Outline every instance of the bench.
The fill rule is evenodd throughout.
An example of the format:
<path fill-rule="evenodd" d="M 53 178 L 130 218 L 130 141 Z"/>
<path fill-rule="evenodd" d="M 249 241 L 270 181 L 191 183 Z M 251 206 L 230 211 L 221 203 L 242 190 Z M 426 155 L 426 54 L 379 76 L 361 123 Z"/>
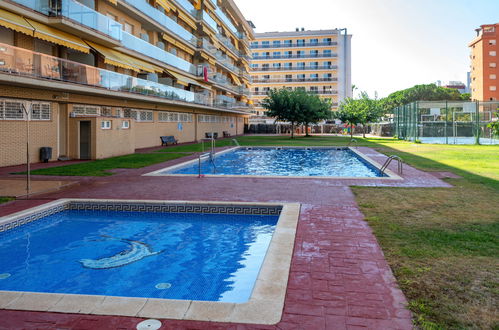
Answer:
<path fill-rule="evenodd" d="M 168 143 L 173 144 L 177 144 L 178 142 L 179 141 L 175 139 L 174 136 L 160 136 L 161 141 L 161 145 L 168 145 Z"/>
<path fill-rule="evenodd" d="M 223 131 L 223 137 L 229 137 L 232 135 L 227 131 Z"/>
<path fill-rule="evenodd" d="M 211 132 L 207 132 L 206 131 L 205 136 L 207 139 L 211 139 L 212 138 L 212 134 Z M 216 139 L 218 138 L 218 132 L 214 132 L 213 134 L 213 138 Z"/>

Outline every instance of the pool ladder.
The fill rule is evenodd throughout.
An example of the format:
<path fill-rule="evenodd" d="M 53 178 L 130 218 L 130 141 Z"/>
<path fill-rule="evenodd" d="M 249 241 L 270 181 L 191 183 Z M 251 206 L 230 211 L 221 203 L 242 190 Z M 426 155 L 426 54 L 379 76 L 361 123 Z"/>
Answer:
<path fill-rule="evenodd" d="M 353 143 L 357 149 L 358 147 L 357 140 L 353 139 L 351 139 L 348 144 L 347 147 L 350 147 Z"/>
<path fill-rule="evenodd" d="M 403 160 L 398 156 L 394 155 L 390 155 L 386 160 L 382 166 L 380 170 L 380 171 L 383 175 L 388 166 L 391 162 L 391 161 L 395 159 L 397 162 L 398 168 L 398 172 L 399 174 L 403 174 L 403 169 L 402 164 L 403 166 Z"/>
<path fill-rule="evenodd" d="M 238 147 L 240 146 L 239 142 L 235 139 L 232 139 L 232 143 Z"/>
<path fill-rule="evenodd" d="M 201 170 L 201 165 L 202 159 L 206 158 L 208 157 L 210 161 L 213 166 L 213 173 L 216 173 L 216 168 L 214 160 L 215 156 L 215 149 L 216 143 L 214 138 L 214 134 L 212 131 L 210 140 L 211 144 L 211 148 L 210 151 L 205 153 L 204 150 L 204 142 L 206 139 L 202 139 L 202 152 L 198 157 L 198 177 L 202 177 Z"/>

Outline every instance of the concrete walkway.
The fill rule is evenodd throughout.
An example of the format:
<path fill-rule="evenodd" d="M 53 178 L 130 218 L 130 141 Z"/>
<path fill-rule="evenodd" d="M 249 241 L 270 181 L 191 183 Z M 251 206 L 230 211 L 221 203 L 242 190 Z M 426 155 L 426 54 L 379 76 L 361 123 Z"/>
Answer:
<path fill-rule="evenodd" d="M 53 199 L 73 197 L 88 198 L 188 200 L 276 202 L 300 202 L 302 207 L 299 221 L 282 320 L 276 326 L 266 326 L 171 320 L 162 320 L 164 329 L 373 329 L 412 329 L 411 313 L 405 308 L 406 299 L 398 287 L 376 239 L 358 207 L 349 185 L 412 187 L 451 187 L 433 175 L 405 166 L 403 180 L 349 179 L 308 179 L 215 178 L 179 177 L 145 177 L 140 175 L 186 160 L 184 158 L 140 169 L 120 171 L 112 177 L 94 178 L 83 178 L 79 185 L 65 190 L 43 195 L 40 199 L 13 201 L 0 206 L 0 216 L 41 204 Z M 0 328 L 114 329 L 121 328 L 132 329 L 142 320 L 137 318 L 0 310 Z M 382 164 L 386 157 L 368 148 L 358 148 Z M 389 166 L 395 173 L 396 163 Z"/>

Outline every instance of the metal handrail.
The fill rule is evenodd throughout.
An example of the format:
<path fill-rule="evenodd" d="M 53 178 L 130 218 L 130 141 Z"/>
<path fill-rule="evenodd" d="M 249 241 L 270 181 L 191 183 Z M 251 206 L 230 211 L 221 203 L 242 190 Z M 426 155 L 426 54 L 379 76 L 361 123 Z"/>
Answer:
<path fill-rule="evenodd" d="M 353 139 L 351 139 L 348 144 L 347 147 L 350 147 L 354 142 L 356 146 L 357 149 L 358 147 L 357 140 Z"/>
<path fill-rule="evenodd" d="M 403 161 L 399 156 L 395 155 L 390 155 L 386 160 L 380 170 L 381 173 L 384 174 L 386 169 L 393 159 L 397 160 L 398 166 L 398 172 L 399 174 L 403 174 L 403 166 L 402 168 Z"/>
<path fill-rule="evenodd" d="M 240 145 L 236 139 L 232 139 L 232 143 L 239 147 Z"/>

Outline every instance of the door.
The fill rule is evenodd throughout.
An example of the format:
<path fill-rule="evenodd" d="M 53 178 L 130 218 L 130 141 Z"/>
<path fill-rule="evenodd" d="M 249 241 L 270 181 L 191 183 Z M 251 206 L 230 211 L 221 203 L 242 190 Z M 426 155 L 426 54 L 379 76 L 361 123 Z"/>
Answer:
<path fill-rule="evenodd" d="M 90 151 L 91 141 L 91 122 L 89 121 L 80 121 L 79 124 L 80 125 L 79 130 L 80 136 L 79 140 L 80 144 L 79 149 L 79 158 L 82 159 L 89 159 L 91 158 L 90 154 L 91 150 Z"/>

